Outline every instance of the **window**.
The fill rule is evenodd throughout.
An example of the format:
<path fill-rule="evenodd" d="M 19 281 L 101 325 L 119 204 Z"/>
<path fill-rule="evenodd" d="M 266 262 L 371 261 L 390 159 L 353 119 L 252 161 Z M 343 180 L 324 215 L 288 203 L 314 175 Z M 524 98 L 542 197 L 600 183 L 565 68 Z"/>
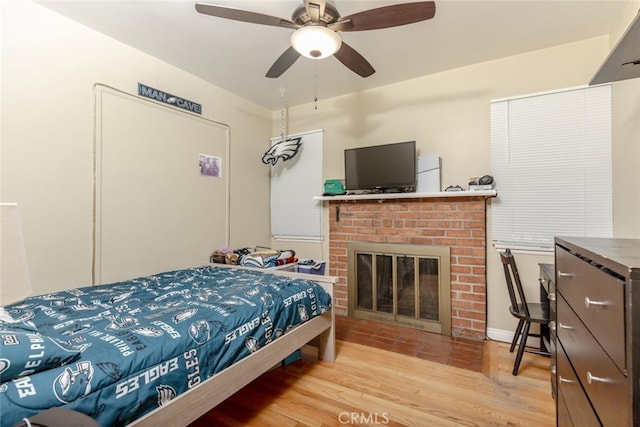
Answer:
<path fill-rule="evenodd" d="M 301 137 L 301 145 L 297 154 L 292 158 L 286 161 L 281 160 L 271 167 L 271 230 L 273 238 L 277 239 L 310 240 L 322 240 L 321 224 L 322 220 L 322 202 L 313 200 L 313 197 L 322 194 L 323 182 L 322 176 L 323 156 L 323 131 L 319 130 L 295 135 L 288 135 L 289 138 Z M 279 137 L 272 139 L 272 144 L 281 141 Z"/>
<path fill-rule="evenodd" d="M 496 247 L 540 251 L 553 251 L 553 236 L 612 237 L 611 94 L 610 85 L 605 85 L 492 101 L 491 106 L 491 152 L 492 170 L 499 196 L 492 202 L 493 243 Z"/>

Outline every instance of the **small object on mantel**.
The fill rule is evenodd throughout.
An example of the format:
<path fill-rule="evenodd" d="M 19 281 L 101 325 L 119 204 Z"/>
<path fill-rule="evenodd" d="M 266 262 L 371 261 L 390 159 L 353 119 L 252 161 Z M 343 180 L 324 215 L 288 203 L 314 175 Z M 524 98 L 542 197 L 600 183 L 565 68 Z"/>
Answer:
<path fill-rule="evenodd" d="M 483 191 L 494 190 L 495 188 L 495 184 L 490 184 L 488 185 L 469 185 L 469 191 Z"/>
<path fill-rule="evenodd" d="M 460 186 L 458 185 L 450 185 L 445 189 L 445 193 L 446 192 L 463 191 L 465 190 Z"/>
<path fill-rule="evenodd" d="M 490 184 L 488 185 L 469 185 L 469 191 L 485 191 L 494 190 L 495 188 L 495 184 Z"/>
<path fill-rule="evenodd" d="M 323 187 L 324 191 L 323 196 L 338 195 L 342 195 L 346 194 L 346 189 L 345 191 L 344 185 L 341 180 L 337 179 L 328 179 L 324 182 Z"/>
<path fill-rule="evenodd" d="M 470 179 L 468 186 L 469 191 L 478 191 L 493 190 L 495 187 L 495 182 L 493 176 L 489 175 L 485 175 L 481 177 L 475 177 Z"/>
<path fill-rule="evenodd" d="M 481 177 L 475 177 L 470 179 L 469 185 L 489 185 L 494 183 L 494 179 L 492 175 L 485 175 Z"/>

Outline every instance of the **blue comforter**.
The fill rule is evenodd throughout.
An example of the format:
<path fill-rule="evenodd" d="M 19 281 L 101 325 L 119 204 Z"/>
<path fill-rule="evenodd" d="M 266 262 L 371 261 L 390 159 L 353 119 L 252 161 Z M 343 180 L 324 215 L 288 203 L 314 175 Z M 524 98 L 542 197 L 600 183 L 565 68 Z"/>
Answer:
<path fill-rule="evenodd" d="M 63 406 L 88 414 L 104 426 L 125 425 L 197 385 L 202 381 L 286 333 L 292 327 L 329 310 L 331 303 L 329 295 L 313 281 L 289 278 L 258 271 L 206 266 L 165 273 L 107 285 L 94 286 L 32 297 L 17 305 L 5 307 L 11 318 L 0 322 L 0 425 L 9 426 L 52 406 Z"/>

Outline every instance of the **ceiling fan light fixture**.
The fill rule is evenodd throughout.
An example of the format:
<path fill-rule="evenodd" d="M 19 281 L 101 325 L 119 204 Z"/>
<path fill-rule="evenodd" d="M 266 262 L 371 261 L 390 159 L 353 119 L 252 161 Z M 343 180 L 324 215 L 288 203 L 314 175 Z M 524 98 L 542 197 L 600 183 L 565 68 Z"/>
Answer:
<path fill-rule="evenodd" d="M 322 59 L 332 55 L 341 47 L 342 41 L 340 36 L 334 31 L 323 26 L 313 25 L 315 26 L 306 26 L 298 29 L 292 34 L 290 39 L 291 45 L 296 51 L 307 58 L 316 59 Z"/>

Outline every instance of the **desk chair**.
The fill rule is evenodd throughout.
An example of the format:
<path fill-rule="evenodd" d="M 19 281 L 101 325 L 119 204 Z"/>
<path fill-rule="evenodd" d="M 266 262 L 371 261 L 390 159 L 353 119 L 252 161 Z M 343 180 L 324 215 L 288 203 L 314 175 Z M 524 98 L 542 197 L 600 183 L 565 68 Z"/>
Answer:
<path fill-rule="evenodd" d="M 516 264 L 516 262 L 509 248 L 500 254 L 511 304 L 509 308 L 510 313 L 519 320 L 509 352 L 513 352 L 519 340 L 518 349 L 512 373 L 515 377 L 518 373 L 520 364 L 524 351 L 542 355 L 549 356 L 550 354 L 545 348 L 541 334 L 530 333 L 530 327 L 533 322 L 542 325 L 548 325 L 550 321 L 550 314 L 548 308 L 539 303 L 527 303 Z M 527 340 L 529 336 L 540 337 L 540 350 L 526 349 Z"/>

